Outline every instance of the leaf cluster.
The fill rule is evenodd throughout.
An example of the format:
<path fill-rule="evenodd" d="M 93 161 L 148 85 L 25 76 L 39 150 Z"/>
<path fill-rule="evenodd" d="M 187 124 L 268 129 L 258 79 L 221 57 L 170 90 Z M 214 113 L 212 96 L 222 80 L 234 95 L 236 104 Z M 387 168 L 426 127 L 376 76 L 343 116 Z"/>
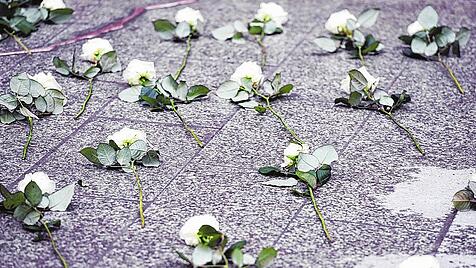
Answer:
<path fill-rule="evenodd" d="M 203 28 L 203 24 L 199 21 L 197 21 L 197 26 L 193 27 L 187 22 L 183 21 L 177 24 L 166 19 L 158 19 L 153 21 L 153 25 L 156 32 L 157 31 L 160 39 L 164 40 L 183 41 L 190 36 L 196 38 L 201 34 Z"/>
<path fill-rule="evenodd" d="M 431 59 L 432 56 L 441 55 L 449 56 L 450 54 L 460 57 L 461 55 L 460 51 L 468 42 L 470 35 L 470 28 L 462 27 L 457 31 L 452 30 L 450 27 L 438 25 L 439 16 L 435 10 L 430 6 L 427 6 L 419 13 L 417 21 L 424 29 L 412 35 L 403 35 L 398 38 L 410 47 L 403 50 L 404 55 L 414 58 L 423 59 Z"/>
<path fill-rule="evenodd" d="M 63 108 L 67 100 L 62 90 L 60 89 L 46 89 L 38 82 L 32 79 L 26 73 L 22 73 L 11 78 L 10 83 L 10 92 L 2 95 L 0 95 L 0 122 L 4 124 L 9 124 L 18 120 L 22 120 L 28 117 L 38 119 L 38 117 L 34 112 L 40 115 L 55 114 L 59 114 L 63 112 Z"/>
<path fill-rule="evenodd" d="M 53 59 L 53 64 L 57 72 L 64 76 L 71 77 L 75 77 L 80 79 L 89 80 L 94 78 L 101 73 L 109 73 L 121 71 L 121 65 L 118 59 L 116 51 L 109 51 L 101 56 L 98 62 L 88 67 L 84 71 L 80 71 L 76 69 L 76 62 L 75 52 L 73 53 L 72 64 L 68 64 L 66 61 L 56 56 Z"/>
<path fill-rule="evenodd" d="M 232 244 L 227 248 L 228 240 L 226 235 L 218 231 L 210 225 L 203 225 L 199 230 L 198 235 L 199 243 L 194 250 L 190 259 L 182 253 L 177 251 L 178 256 L 190 265 L 196 267 L 206 267 L 210 265 L 218 266 L 228 264 L 228 267 L 251 267 L 262 268 L 269 267 L 277 256 L 277 250 L 272 247 L 263 248 L 258 255 L 256 259 L 243 252 L 246 244 L 246 240 L 241 240 Z M 245 259 L 250 257 L 255 260 L 253 264 L 246 263 Z"/>
<path fill-rule="evenodd" d="M 245 42 L 245 33 L 252 35 L 263 36 L 268 35 L 279 34 L 283 32 L 282 28 L 279 24 L 272 20 L 266 21 L 262 21 L 254 19 L 247 24 L 246 24 L 241 21 L 237 20 L 232 23 L 226 25 L 222 27 L 216 29 L 212 31 L 212 36 L 216 39 L 221 41 L 230 40 L 235 43 L 242 44 Z"/>

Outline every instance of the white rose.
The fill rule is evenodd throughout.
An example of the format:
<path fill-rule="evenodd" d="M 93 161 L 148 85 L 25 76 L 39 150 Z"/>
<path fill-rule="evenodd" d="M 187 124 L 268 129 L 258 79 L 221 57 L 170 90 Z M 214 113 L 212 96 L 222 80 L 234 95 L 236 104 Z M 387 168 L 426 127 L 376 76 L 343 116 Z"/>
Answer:
<path fill-rule="evenodd" d="M 297 156 L 301 153 L 309 153 L 309 146 L 306 144 L 299 144 L 292 142 L 284 149 L 284 154 L 283 161 L 284 161 L 281 165 L 281 167 L 287 167 L 291 166 L 294 162 Z"/>
<path fill-rule="evenodd" d="M 255 14 L 255 19 L 259 20 L 264 22 L 273 21 L 278 25 L 278 27 L 283 25 L 283 24 L 287 22 L 288 18 L 288 13 L 284 11 L 284 9 L 279 5 L 273 2 L 268 2 L 270 3 L 261 3 L 256 15 Z"/>
<path fill-rule="evenodd" d="M 56 185 L 56 183 L 50 179 L 46 173 L 42 172 L 36 172 L 34 173 L 30 173 L 25 175 L 24 179 L 19 182 L 17 187 L 18 191 L 24 192 L 25 189 L 28 184 L 32 181 L 34 181 L 38 186 L 44 195 L 46 193 L 51 194 L 55 191 Z"/>
<path fill-rule="evenodd" d="M 202 15 L 199 10 L 196 10 L 189 7 L 185 7 L 177 12 L 175 16 L 175 19 L 177 23 L 183 22 L 184 21 L 188 23 L 194 29 L 197 25 L 198 21 L 204 22 L 204 19 Z"/>
<path fill-rule="evenodd" d="M 421 31 L 425 30 L 423 26 L 417 21 L 416 21 L 407 26 L 407 31 L 410 36 L 411 36 L 420 31 Z"/>
<path fill-rule="evenodd" d="M 218 231 L 219 229 L 219 223 L 215 217 L 208 214 L 202 215 L 194 216 L 188 219 L 184 224 L 180 230 L 179 233 L 180 238 L 184 240 L 186 244 L 191 246 L 195 246 L 199 243 L 198 238 L 198 232 L 200 228 L 204 225 L 208 225 L 212 227 Z"/>
<path fill-rule="evenodd" d="M 357 70 L 365 77 L 367 81 L 367 85 L 368 89 L 372 92 L 376 89 L 379 82 L 380 78 L 376 78 L 371 75 L 367 70 L 366 67 L 362 66 Z M 346 78 L 344 78 L 341 82 L 341 89 L 345 91 L 351 91 L 350 82 L 351 80 L 349 75 L 347 74 Z"/>
<path fill-rule="evenodd" d="M 260 84 L 262 79 L 263 79 L 262 69 L 261 68 L 256 62 L 249 61 L 241 64 L 235 71 L 230 78 L 230 80 L 234 81 L 240 84 L 241 84 L 242 77 L 243 78 L 247 78 L 251 79 L 252 83 L 255 84 L 259 85 Z"/>
<path fill-rule="evenodd" d="M 128 65 L 126 69 L 123 72 L 123 78 L 132 86 L 144 84 L 142 83 L 146 81 L 156 80 L 156 73 L 155 69 L 154 62 L 143 61 L 135 59 L 133 59 Z"/>
<path fill-rule="evenodd" d="M 256 260 L 256 258 L 249 254 L 245 253 L 243 256 L 243 265 L 245 265 L 250 266 L 255 264 Z"/>
<path fill-rule="evenodd" d="M 63 0 L 43 0 L 40 5 L 40 7 L 50 10 L 61 9 L 66 8 L 66 6 Z"/>
<path fill-rule="evenodd" d="M 107 137 L 107 141 L 111 140 L 114 141 L 119 148 L 123 148 L 129 146 L 135 142 L 139 140 L 146 141 L 146 133 L 142 131 L 138 130 L 131 129 L 127 127 L 124 127 L 123 129 Z"/>
<path fill-rule="evenodd" d="M 438 268 L 441 266 L 440 265 L 438 261 L 434 256 L 428 255 L 416 255 L 408 258 L 399 264 L 398 268 Z"/>
<path fill-rule="evenodd" d="M 338 12 L 332 13 L 325 24 L 325 29 L 334 34 L 345 33 L 346 30 L 347 20 L 350 19 L 357 21 L 357 18 L 346 9 L 345 9 Z"/>
<path fill-rule="evenodd" d="M 85 43 L 83 44 L 82 49 L 82 53 L 81 58 L 88 61 L 93 62 L 98 62 L 102 56 L 106 53 L 114 50 L 112 46 L 108 40 L 101 38 L 95 38 L 89 40 Z"/>
<path fill-rule="evenodd" d="M 31 79 L 36 81 L 42 85 L 45 89 L 51 89 L 62 90 L 61 86 L 58 83 L 54 77 L 51 73 L 47 73 L 41 72 L 33 76 L 29 76 L 30 78 Z"/>

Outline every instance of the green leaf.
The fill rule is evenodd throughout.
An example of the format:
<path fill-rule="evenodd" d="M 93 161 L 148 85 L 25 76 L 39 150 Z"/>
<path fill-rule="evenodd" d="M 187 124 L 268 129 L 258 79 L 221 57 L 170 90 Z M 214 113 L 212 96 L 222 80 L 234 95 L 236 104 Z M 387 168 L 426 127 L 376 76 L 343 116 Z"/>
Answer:
<path fill-rule="evenodd" d="M 72 10 L 74 9 L 66 8 L 60 8 L 62 9 L 57 9 L 49 10 L 49 14 L 48 19 L 49 20 L 57 24 L 60 24 L 65 22 L 70 19 L 70 18 L 74 11 Z"/>
<path fill-rule="evenodd" d="M 192 254 L 192 260 L 194 267 L 200 267 L 212 261 L 213 257 L 213 253 L 214 251 L 209 247 L 205 245 L 199 244 L 194 250 Z"/>
<path fill-rule="evenodd" d="M 254 108 L 256 112 L 261 113 L 265 113 L 267 109 L 264 107 L 260 105 L 256 106 Z"/>
<path fill-rule="evenodd" d="M 116 72 L 121 70 L 121 65 L 119 64 L 116 51 L 110 51 L 102 55 L 99 61 L 99 66 L 101 67 L 101 71 L 106 73 L 109 72 Z"/>
<path fill-rule="evenodd" d="M 212 36 L 216 39 L 222 41 L 224 41 L 233 37 L 235 33 L 235 29 L 233 25 L 231 24 L 229 24 L 222 27 L 216 29 L 212 31 Z"/>
<path fill-rule="evenodd" d="M 29 92 L 30 93 L 32 97 L 36 98 L 40 96 L 44 96 L 46 93 L 45 88 L 38 82 L 32 79 L 30 79 Z"/>
<path fill-rule="evenodd" d="M 108 143 L 113 149 L 117 151 L 121 149 L 116 143 L 114 140 L 109 140 Z"/>
<path fill-rule="evenodd" d="M 305 182 L 308 185 L 313 189 L 317 186 L 317 180 L 315 171 L 313 170 L 305 172 L 300 170 L 297 170 L 295 173 L 301 181 Z"/>
<path fill-rule="evenodd" d="M 326 164 L 323 164 L 316 172 L 316 176 L 319 187 L 320 186 L 324 185 L 330 179 L 331 173 L 331 166 Z"/>
<path fill-rule="evenodd" d="M 164 40 L 169 40 L 173 39 L 175 31 L 176 26 L 174 24 L 167 20 L 163 19 L 159 19 L 154 21 L 153 20 L 154 29 L 159 33 L 159 37 Z"/>
<path fill-rule="evenodd" d="M 109 166 L 113 165 L 116 161 L 116 157 L 115 156 L 116 154 L 114 148 L 109 145 L 104 143 L 100 143 L 96 151 L 97 155 L 97 157 L 100 163 L 105 166 Z"/>
<path fill-rule="evenodd" d="M 260 106 L 260 103 L 256 102 L 258 101 L 251 100 L 249 101 L 239 102 L 238 105 L 244 108 L 253 109 L 254 109 L 258 106 Z"/>
<path fill-rule="evenodd" d="M 36 98 L 34 102 L 35 104 L 36 109 L 41 112 L 43 113 L 46 112 L 47 108 L 47 104 L 44 98 L 40 96 L 41 97 Z"/>
<path fill-rule="evenodd" d="M 327 37 L 319 37 L 314 40 L 314 43 L 320 47 L 322 49 L 328 52 L 334 52 L 337 50 L 338 46 L 338 45 L 335 40 L 332 39 Z"/>
<path fill-rule="evenodd" d="M 197 235 L 200 242 L 200 244 L 211 247 L 214 247 L 220 244 L 220 243 L 224 238 L 223 234 L 215 229 L 214 227 L 207 225 L 202 225 L 199 230 Z"/>
<path fill-rule="evenodd" d="M 459 211 L 466 211 L 470 210 L 471 206 L 471 203 L 474 202 L 474 194 L 472 191 L 468 190 L 464 190 L 458 191 L 454 196 L 452 201 L 455 208 Z"/>
<path fill-rule="evenodd" d="M 101 162 L 99 161 L 96 149 L 91 147 L 87 147 L 80 150 L 80 153 L 85 157 L 91 162 L 98 165 L 101 165 Z"/>
<path fill-rule="evenodd" d="M 13 194 L 12 194 L 7 198 L 3 201 L 3 206 L 8 210 L 12 210 L 19 206 L 20 205 L 25 202 L 25 197 L 23 192 L 17 192 Z"/>
<path fill-rule="evenodd" d="M 127 88 L 120 92 L 118 96 L 122 101 L 129 102 L 131 103 L 139 101 L 141 92 L 142 86 L 134 86 Z"/>
<path fill-rule="evenodd" d="M 147 151 L 147 144 L 145 141 L 141 140 L 137 140 L 137 141 L 130 145 L 129 148 L 131 152 L 132 159 L 137 160 L 142 159 L 146 153 Z"/>
<path fill-rule="evenodd" d="M 24 193 L 25 197 L 33 207 L 36 207 L 41 202 L 42 198 L 42 191 L 39 187 L 36 182 L 32 181 L 30 181 L 25 188 Z"/>
<path fill-rule="evenodd" d="M 27 214 L 23 220 L 23 223 L 27 225 L 34 225 L 39 221 L 41 217 L 41 213 L 35 210 L 33 210 Z"/>
<path fill-rule="evenodd" d="M 411 45 L 411 49 L 413 53 L 418 54 L 424 54 L 426 49 L 427 45 L 426 41 L 420 38 L 416 37 L 412 39 Z"/>
<path fill-rule="evenodd" d="M 7 199 L 11 197 L 12 195 L 12 194 L 4 185 L 0 183 L 0 193 L 4 199 Z"/>
<path fill-rule="evenodd" d="M 33 208 L 28 205 L 24 204 L 20 204 L 22 205 L 17 206 L 15 210 L 13 215 L 15 219 L 19 221 L 23 221 L 28 214 L 32 211 L 33 211 Z"/>
<path fill-rule="evenodd" d="M 52 211 L 66 211 L 67 208 L 71 202 L 74 194 L 75 187 L 75 183 L 73 183 L 59 190 L 48 196 L 49 202 L 48 208 Z"/>
<path fill-rule="evenodd" d="M 169 93 L 173 96 L 176 96 L 176 92 L 177 90 L 178 84 L 174 78 L 170 75 L 168 75 L 162 79 L 160 83 L 162 87 L 165 91 Z"/>
<path fill-rule="evenodd" d="M 101 70 L 100 68 L 93 66 L 90 67 L 85 71 L 83 75 L 88 78 L 90 78 L 90 79 L 95 77 L 96 76 L 98 75 Z"/>
<path fill-rule="evenodd" d="M 261 182 L 262 185 L 278 187 L 292 187 L 296 185 L 297 185 L 298 181 L 296 179 L 292 178 L 287 178 L 289 179 L 280 179 L 270 180 L 265 182 Z"/>
<path fill-rule="evenodd" d="M 263 248 L 258 255 L 255 265 L 258 267 L 256 268 L 263 268 L 268 267 L 272 264 L 274 260 L 277 256 L 277 250 L 272 247 L 265 247 L 267 248 Z"/>
<path fill-rule="evenodd" d="M 9 22 L 10 23 L 10 27 L 16 31 L 22 32 L 23 34 L 28 35 L 33 31 L 37 30 L 36 29 L 36 27 L 31 23 L 26 20 L 26 18 L 18 16 L 11 18 Z"/>
<path fill-rule="evenodd" d="M 30 117 L 36 119 L 38 119 L 38 117 L 29 110 L 28 109 L 24 107 L 20 107 L 19 111 L 22 115 L 26 117 Z"/>
<path fill-rule="evenodd" d="M 202 85 L 197 85 L 190 87 L 188 90 L 187 95 L 186 97 L 187 101 L 193 101 L 194 99 L 202 97 L 207 95 L 210 91 L 208 88 Z"/>
<path fill-rule="evenodd" d="M 291 92 L 293 88 L 293 85 L 291 84 L 287 84 L 285 85 L 279 89 L 278 93 L 281 94 L 287 94 Z"/>
<path fill-rule="evenodd" d="M 53 59 L 53 65 L 55 66 L 55 70 L 59 73 L 65 76 L 68 76 L 71 72 L 70 66 L 63 60 L 56 56 Z"/>
<path fill-rule="evenodd" d="M 350 95 L 348 101 L 349 104 L 354 107 L 358 106 L 361 102 L 362 98 L 362 94 L 356 91 L 352 91 Z"/>
<path fill-rule="evenodd" d="M 177 26 L 175 30 L 176 35 L 180 38 L 184 38 L 188 37 L 191 33 L 191 26 L 185 21 L 181 21 Z"/>
<path fill-rule="evenodd" d="M 459 47 L 463 48 L 462 47 L 466 46 L 467 42 L 469 41 L 470 35 L 470 31 L 468 28 L 464 27 L 462 27 L 456 35 L 455 39 L 458 40 L 459 46 Z"/>
<path fill-rule="evenodd" d="M 269 22 L 264 23 L 264 25 L 263 29 L 264 33 L 270 35 L 276 32 L 277 28 L 277 24 L 273 21 L 269 21 Z"/>
<path fill-rule="evenodd" d="M 16 119 L 15 117 L 10 111 L 6 110 L 1 110 L 0 108 L 0 122 L 4 124 L 9 124 L 15 121 L 16 121 Z"/>
<path fill-rule="evenodd" d="M 4 95 L 0 95 L 0 105 L 2 105 L 7 108 L 7 109 L 12 110 L 16 109 L 19 103 L 18 103 L 17 99 L 14 95 L 10 94 L 2 94 Z"/>
<path fill-rule="evenodd" d="M 350 86 L 351 92 L 356 91 L 362 91 L 367 87 L 368 83 L 368 82 L 364 75 L 357 69 L 353 69 L 349 71 L 348 74 L 350 78 Z"/>
<path fill-rule="evenodd" d="M 116 152 L 116 159 L 118 163 L 122 166 L 127 167 L 129 167 L 132 160 L 131 150 L 128 148 L 126 147 Z"/>
<path fill-rule="evenodd" d="M 241 267 L 243 266 L 243 253 L 241 249 L 237 248 L 236 248 L 232 251 L 231 256 L 232 261 L 236 266 Z"/>
<path fill-rule="evenodd" d="M 253 35 L 260 35 L 263 29 L 262 27 L 258 26 L 251 26 L 250 28 L 249 26 L 248 32 Z"/>
<path fill-rule="evenodd" d="M 338 154 L 333 145 L 325 145 L 316 149 L 312 154 L 312 155 L 318 159 L 320 165 L 331 165 L 331 163 L 338 160 Z"/>
<path fill-rule="evenodd" d="M 175 251 L 179 256 L 182 260 L 186 261 L 188 264 L 193 265 L 192 261 L 184 254 L 183 253 L 176 250 Z"/>
<path fill-rule="evenodd" d="M 412 45 L 411 44 L 413 37 L 411 36 L 406 35 L 402 35 L 402 36 L 397 37 L 406 44 L 408 45 Z"/>
<path fill-rule="evenodd" d="M 233 250 L 238 249 L 243 249 L 246 244 L 246 242 L 245 240 L 241 240 L 232 244 L 225 252 L 225 256 L 230 257 L 233 251 Z"/>
<path fill-rule="evenodd" d="M 180 81 L 177 86 L 176 91 L 172 93 L 172 97 L 178 99 L 183 102 L 185 102 L 187 101 L 187 97 L 188 87 L 185 81 Z"/>
<path fill-rule="evenodd" d="M 420 13 L 417 20 L 420 24 L 424 28 L 428 30 L 436 26 L 437 26 L 438 20 L 438 15 L 436 11 L 430 6 L 426 6 Z"/>
<path fill-rule="evenodd" d="M 437 46 L 436 42 L 432 42 L 427 46 L 426 47 L 424 53 L 427 56 L 431 56 L 435 54 L 436 54 L 437 50 L 438 50 L 438 46 Z"/>
<path fill-rule="evenodd" d="M 30 85 L 31 81 L 28 77 L 26 73 L 22 73 L 20 74 L 15 76 L 10 79 L 10 87 L 12 92 L 16 93 L 21 96 L 24 96 L 30 93 Z"/>
<path fill-rule="evenodd" d="M 362 47 L 365 42 L 365 37 L 363 33 L 358 30 L 354 30 L 353 35 L 353 39 L 356 44 L 357 48 L 358 46 Z"/>
<path fill-rule="evenodd" d="M 380 9 L 371 8 L 369 9 L 367 9 L 360 13 L 357 19 L 358 24 L 363 27 L 368 28 L 374 25 L 375 24 L 379 14 Z"/>
<path fill-rule="evenodd" d="M 146 154 L 142 159 L 142 164 L 147 167 L 158 167 L 160 164 L 160 159 L 158 151 L 153 150 L 149 150 Z"/>
<path fill-rule="evenodd" d="M 259 173 L 263 175 L 270 176 L 286 176 L 286 175 L 280 168 L 272 166 L 267 166 L 263 167 L 260 167 L 258 170 Z"/>
<path fill-rule="evenodd" d="M 240 88 L 240 84 L 234 81 L 230 81 L 232 80 L 228 81 L 227 81 L 220 85 L 216 92 L 217 96 L 224 99 L 230 99 L 236 96 L 237 95 Z"/>

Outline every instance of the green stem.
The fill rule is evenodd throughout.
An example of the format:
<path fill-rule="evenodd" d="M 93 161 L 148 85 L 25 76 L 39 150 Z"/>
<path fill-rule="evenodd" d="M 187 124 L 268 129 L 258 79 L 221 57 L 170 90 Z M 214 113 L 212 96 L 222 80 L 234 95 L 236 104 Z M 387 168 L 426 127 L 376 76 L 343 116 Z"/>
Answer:
<path fill-rule="evenodd" d="M 25 50 L 27 53 L 27 54 L 31 55 L 31 50 L 23 43 L 19 37 L 14 34 L 14 32 L 10 32 L 5 29 L 3 30 L 10 36 L 19 44 L 21 48 Z"/>
<path fill-rule="evenodd" d="M 29 128 L 29 130 L 26 142 L 23 148 L 22 158 L 23 160 L 26 159 L 27 153 L 27 151 L 32 139 L 33 129 L 33 122 L 32 117 L 27 117 L 28 124 Z"/>
<path fill-rule="evenodd" d="M 186 66 L 189 54 L 190 54 L 191 48 L 191 39 L 192 35 L 190 34 L 187 39 L 186 42 L 186 48 L 184 57 L 183 57 L 181 65 L 177 71 L 174 77 L 175 80 L 177 80 L 180 76 Z"/>
<path fill-rule="evenodd" d="M 56 254 L 59 258 L 61 261 L 64 268 L 68 268 L 69 267 L 68 264 L 62 255 L 59 251 L 56 243 L 54 239 L 53 238 L 52 234 L 47 225 L 44 221 L 40 221 L 44 227 L 50 239 L 51 244 Z"/>
<path fill-rule="evenodd" d="M 365 66 L 365 62 L 364 58 L 362 54 L 361 46 L 356 47 L 358 48 L 358 52 L 359 58 L 361 62 L 362 65 Z"/>
<path fill-rule="evenodd" d="M 317 205 L 313 192 L 313 190 L 308 184 L 308 187 L 311 199 L 316 213 L 319 218 L 320 221 L 326 236 L 329 241 L 332 241 L 330 234 L 328 230 L 323 216 L 320 210 Z"/>
<path fill-rule="evenodd" d="M 450 76 L 453 80 L 461 94 L 465 95 L 465 92 L 449 65 L 446 64 L 441 58 L 440 54 L 438 52 L 438 60 L 447 70 L 448 71 Z"/>
<path fill-rule="evenodd" d="M 395 119 L 392 113 L 387 112 L 383 110 L 379 110 L 383 113 L 395 123 L 395 124 L 406 132 L 413 142 L 418 151 L 423 155 L 425 155 L 425 153 L 423 149 L 420 145 L 418 141 L 411 131 L 405 126 L 403 125 Z"/>
<path fill-rule="evenodd" d="M 204 145 L 203 143 L 195 133 L 193 129 L 189 127 L 182 116 L 178 111 L 176 107 L 173 99 L 170 99 L 172 109 L 177 116 L 178 116 L 182 123 L 184 127 L 193 137 L 200 147 L 203 147 Z"/>
<path fill-rule="evenodd" d="M 144 228 L 145 224 L 145 218 L 143 210 L 143 193 L 141 185 L 139 176 L 135 165 L 132 165 L 132 170 L 135 176 L 135 177 L 139 192 L 139 209 L 141 221 L 141 227 Z"/>
<path fill-rule="evenodd" d="M 80 110 L 76 115 L 74 118 L 77 119 L 83 114 L 86 109 L 86 106 L 90 99 L 92 95 L 93 85 L 93 79 L 91 78 L 92 79 L 88 79 L 89 85 L 88 94 L 85 100 L 82 105 L 82 106 Z"/>
<path fill-rule="evenodd" d="M 267 60 L 267 54 L 266 47 L 263 42 L 264 36 L 264 31 L 262 31 L 260 35 L 257 38 L 257 42 L 261 49 L 261 60 L 260 64 L 263 69 L 266 64 Z"/>

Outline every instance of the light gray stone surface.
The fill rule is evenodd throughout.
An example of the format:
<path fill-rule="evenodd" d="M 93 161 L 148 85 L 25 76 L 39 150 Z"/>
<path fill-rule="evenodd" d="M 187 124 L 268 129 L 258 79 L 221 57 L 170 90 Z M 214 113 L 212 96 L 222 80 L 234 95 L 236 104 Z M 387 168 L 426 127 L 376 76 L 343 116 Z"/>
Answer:
<path fill-rule="evenodd" d="M 87 82 L 55 75 L 69 98 L 64 114 L 35 120 L 33 140 L 26 161 L 19 160 L 28 127 L 23 122 L 0 127 L 1 182 L 13 189 L 26 173 L 45 170 L 61 187 L 81 179 L 89 185 L 85 188 L 77 187 L 75 197 L 66 213 L 48 213 L 48 218 L 60 218 L 64 226 L 54 234 L 61 251 L 72 267 L 185 267 L 173 250 L 192 251 L 178 238 L 178 230 L 189 216 L 206 213 L 214 214 L 231 240 L 248 239 L 247 250 L 255 255 L 264 246 L 274 246 L 280 251 L 274 267 L 393 267 L 412 254 L 434 254 L 444 267 L 471 267 L 476 265 L 475 212 L 458 213 L 450 207 L 452 195 L 470 176 L 476 166 L 476 79 L 474 75 L 476 48 L 475 38 L 471 38 L 460 59 L 446 59 L 468 93 L 460 95 L 445 69 L 440 64 L 405 58 L 401 53 L 402 45 L 397 38 L 416 17 L 421 8 L 431 2 L 440 14 L 441 21 L 455 27 L 467 26 L 475 31 L 476 1 L 306 1 L 277 0 L 291 15 L 283 34 L 265 38 L 269 56 L 264 72 L 269 77 L 279 70 L 285 82 L 296 85 L 293 93 L 274 102 L 275 108 L 312 148 L 327 144 L 335 145 L 341 159 L 334 164 L 332 180 L 316 191 L 317 201 L 327 221 L 334 242 L 327 242 L 309 199 L 293 196 L 288 190 L 263 186 L 259 183 L 269 179 L 256 173 L 259 166 L 280 164 L 283 150 L 291 138 L 271 114 L 260 115 L 252 111 L 240 109 L 212 94 L 207 98 L 178 108 L 206 145 L 200 149 L 172 112 L 150 112 L 140 105 L 121 102 L 116 95 L 127 86 L 119 73 L 102 75 L 94 85 L 94 93 L 84 115 L 78 120 L 73 119 L 87 93 Z M 366 57 L 369 71 L 382 78 L 381 86 L 391 92 L 406 90 L 412 95 L 412 101 L 394 114 L 413 131 L 428 155 L 420 156 L 406 134 L 382 115 L 362 110 L 357 111 L 334 106 L 333 100 L 343 94 L 338 85 L 348 69 L 360 66 L 344 51 L 326 55 L 313 42 L 314 38 L 325 33 L 324 24 L 330 13 L 346 8 L 357 14 L 366 7 L 378 7 L 382 10 L 378 23 L 369 30 L 387 46 L 382 54 Z M 251 18 L 259 5 L 258 1 L 226 1 L 204 0 L 188 5 L 200 9 L 207 20 L 204 35 L 193 42 L 191 56 L 182 78 L 190 84 L 204 84 L 214 90 L 244 61 L 259 60 L 259 48 L 251 39 L 244 45 L 219 42 L 210 37 L 212 30 L 234 20 Z M 160 150 L 163 161 L 161 168 L 139 168 L 144 191 L 146 226 L 142 230 L 138 210 L 138 193 L 131 174 L 94 167 L 77 152 L 82 148 L 95 145 L 124 126 L 145 130 L 151 143 Z M 117 51 L 124 67 L 134 58 L 153 61 L 160 77 L 176 71 L 184 52 L 184 44 L 160 41 L 150 22 L 159 18 L 172 19 L 179 7 L 148 11 L 130 22 L 123 29 L 105 34 Z M 130 14 L 133 8 L 166 1 L 65 1 L 76 10 L 73 19 L 64 25 L 44 25 L 24 41 L 29 47 L 38 48 L 93 31 Z M 59 267 L 60 263 L 48 242 L 32 243 L 34 235 L 25 231 L 10 215 L 1 214 L 0 267 Z M 75 47 L 79 53 L 82 41 L 45 53 L 0 57 L 0 88 L 7 91 L 10 77 L 21 72 L 55 72 L 50 60 L 55 56 L 70 59 Z M 0 53 L 19 49 L 14 40 L 0 42 Z"/>

